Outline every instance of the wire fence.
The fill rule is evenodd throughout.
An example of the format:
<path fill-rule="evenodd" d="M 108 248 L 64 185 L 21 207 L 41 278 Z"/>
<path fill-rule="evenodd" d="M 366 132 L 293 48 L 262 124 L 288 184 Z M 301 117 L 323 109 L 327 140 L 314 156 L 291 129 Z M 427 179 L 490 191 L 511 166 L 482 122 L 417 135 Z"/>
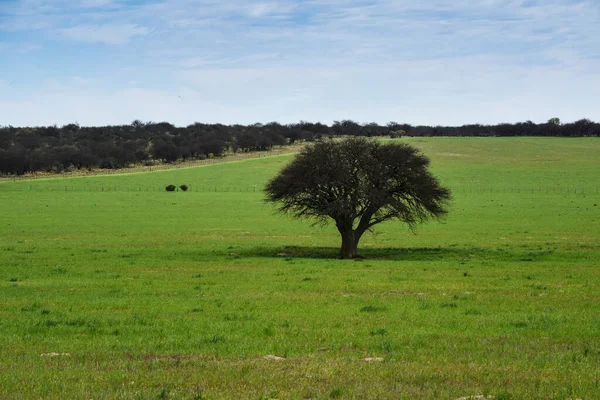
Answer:
<path fill-rule="evenodd" d="M 67 193 L 82 192 L 96 192 L 100 193 L 119 192 L 136 192 L 140 193 L 163 192 L 168 193 L 165 186 L 144 186 L 98 185 L 94 186 L 86 185 L 59 185 L 52 183 L 45 185 L 41 185 L 37 184 L 28 186 L 24 185 L 18 185 L 0 186 L 0 193 L 5 192 L 63 192 Z M 457 188 L 451 188 L 454 194 L 470 194 L 474 195 L 495 194 L 522 195 L 600 195 L 600 187 L 520 187 L 516 188 L 498 187 L 459 187 Z M 199 186 L 189 185 L 185 191 L 177 187 L 174 192 L 185 193 L 246 193 L 263 192 L 263 187 L 258 185 L 240 186 L 212 185 L 205 185 Z"/>
<path fill-rule="evenodd" d="M 0 187 L 0 192 L 65 192 L 69 193 L 78 192 L 135 192 L 162 192 L 169 193 L 164 186 L 116 186 L 112 185 L 92 186 L 73 186 L 51 185 L 46 186 L 34 185 L 32 186 L 8 187 Z M 190 186 L 184 191 L 178 187 L 172 192 L 191 193 L 218 193 L 237 192 L 241 193 L 260 192 L 264 189 L 258 186 L 247 186 L 243 187 L 231 186 L 220 186 L 209 185 L 205 186 L 198 186 L 194 187 Z"/>
<path fill-rule="evenodd" d="M 462 187 L 460 188 L 453 188 L 452 192 L 457 193 L 490 194 L 557 194 L 561 195 L 580 194 L 600 194 L 600 188 L 596 187 L 528 187 L 509 188 L 505 187 L 487 187 Z"/>

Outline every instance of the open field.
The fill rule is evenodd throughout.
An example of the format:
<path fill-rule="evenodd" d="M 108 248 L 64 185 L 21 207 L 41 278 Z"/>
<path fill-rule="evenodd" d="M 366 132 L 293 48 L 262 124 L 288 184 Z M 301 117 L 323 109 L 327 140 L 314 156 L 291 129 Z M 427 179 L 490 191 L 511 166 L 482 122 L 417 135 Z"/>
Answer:
<path fill-rule="evenodd" d="M 402 138 L 420 148 L 432 159 L 432 171 L 455 193 L 450 214 L 445 220 L 424 225 L 414 234 L 401 224 L 385 223 L 363 238 L 359 247 L 365 260 L 336 260 L 340 240 L 334 227 L 312 227 L 308 221 L 290 221 L 262 202 L 261 186 L 292 158 L 286 155 L 185 169 L 119 175 L 0 183 L 0 398 L 207 398 L 315 398 L 437 398 L 450 399 L 481 394 L 501 399 L 600 399 L 600 140 L 596 138 Z M 191 185 L 192 191 L 168 193 L 162 188 L 170 183 Z M 381 357 L 384 361 L 366 362 L 365 357 Z M 265 359 L 266 355 L 282 356 L 285 360 Z M 50 358 L 47 353 L 69 353 Z"/>

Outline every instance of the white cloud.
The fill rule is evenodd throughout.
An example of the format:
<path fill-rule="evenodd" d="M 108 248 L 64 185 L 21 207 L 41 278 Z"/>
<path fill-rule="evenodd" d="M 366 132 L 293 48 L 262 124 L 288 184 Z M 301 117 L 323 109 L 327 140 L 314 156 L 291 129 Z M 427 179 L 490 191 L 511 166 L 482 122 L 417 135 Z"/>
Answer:
<path fill-rule="evenodd" d="M 320 120 L 325 122 L 343 118 L 384 122 L 391 119 L 410 122 L 436 124 L 513 121 L 529 119 L 543 121 L 556 114 L 566 121 L 585 117 L 600 120 L 595 101 L 600 95 L 600 3 L 595 0 L 550 0 L 536 3 L 519 0 L 427 0 L 278 0 L 167 0 L 142 4 L 115 0 L 19 0 L 11 10 L 11 19 L 0 20 L 0 30 L 23 30 L 48 42 L 61 40 L 61 51 L 78 51 L 73 42 L 116 44 L 97 50 L 103 65 L 110 66 L 110 59 L 118 59 L 119 79 L 94 69 L 97 60 L 81 61 L 81 70 L 72 73 L 92 82 L 75 82 L 61 76 L 61 66 L 26 79 L 37 81 L 59 79 L 54 90 L 49 83 L 34 90 L 20 89 L 20 97 L 30 99 L 20 105 L 4 98 L 0 120 L 35 119 L 40 123 L 59 123 L 77 120 L 83 123 L 108 123 L 166 119 L 182 125 L 198 120 L 229 122 Z M 39 114 L 18 111 L 40 108 Z M 53 99 L 45 108 L 39 99 Z"/>
<path fill-rule="evenodd" d="M 90 80 L 79 76 L 75 76 L 71 78 L 71 82 L 75 85 L 79 86 L 83 86 L 89 84 L 90 82 Z"/>
<path fill-rule="evenodd" d="M 39 50 L 43 47 L 38 44 L 24 42 L 22 43 L 0 43 L 0 52 L 7 54 L 25 54 L 33 52 Z"/>
<path fill-rule="evenodd" d="M 134 37 L 147 35 L 149 32 L 148 28 L 141 26 L 130 24 L 123 24 L 119 25 L 81 25 L 63 29 L 60 30 L 61 34 L 66 38 L 73 40 L 94 43 L 103 43 L 111 45 L 119 45 L 126 44 Z"/>
<path fill-rule="evenodd" d="M 276 15 L 281 16 L 289 14 L 293 12 L 297 7 L 294 3 L 274 2 L 258 2 L 247 6 L 247 14 L 251 17 L 255 18 L 259 18 L 267 16 L 272 16 Z"/>
<path fill-rule="evenodd" d="M 87 7 L 91 8 L 95 7 L 99 7 L 114 6 L 115 4 L 113 0 L 80 0 L 79 5 L 82 7 Z"/>
<path fill-rule="evenodd" d="M 263 54 L 257 53 L 252 55 L 224 58 L 218 57 L 219 56 L 189 57 L 184 58 L 175 65 L 184 68 L 215 67 L 230 67 L 238 65 L 246 65 L 276 60 L 278 58 L 278 54 L 274 53 L 265 53 Z M 169 62 L 165 65 L 173 66 L 173 62 Z"/>
<path fill-rule="evenodd" d="M 166 76 L 170 89 L 150 88 L 138 82 L 120 88 L 102 87 L 102 82 L 81 82 L 77 77 L 61 81 L 48 81 L 20 102 L 0 95 L 0 119 L 4 124 L 21 125 L 63 124 L 75 121 L 85 125 L 122 124 L 137 118 L 146 121 L 168 121 L 182 126 L 195 122 L 247 123 L 277 121 L 284 123 L 307 120 L 327 122 L 349 118 L 362 122 L 374 121 L 384 123 L 393 120 L 415 124 L 449 124 L 514 122 L 528 120 L 542 122 L 556 115 L 564 121 L 572 121 L 586 117 L 598 120 L 596 100 L 600 94 L 600 80 L 581 79 L 569 69 L 555 69 L 542 66 L 527 68 L 512 68 L 487 58 L 475 57 L 467 59 L 450 59 L 442 61 L 415 61 L 377 66 L 358 66 L 341 69 L 316 67 L 209 69 L 199 70 L 189 69 L 177 71 L 173 77 Z"/>
<path fill-rule="evenodd" d="M 276 5 L 272 3 L 258 3 L 250 6 L 248 10 L 248 15 L 252 17 L 261 17 L 271 13 L 272 12 L 276 9 Z"/>

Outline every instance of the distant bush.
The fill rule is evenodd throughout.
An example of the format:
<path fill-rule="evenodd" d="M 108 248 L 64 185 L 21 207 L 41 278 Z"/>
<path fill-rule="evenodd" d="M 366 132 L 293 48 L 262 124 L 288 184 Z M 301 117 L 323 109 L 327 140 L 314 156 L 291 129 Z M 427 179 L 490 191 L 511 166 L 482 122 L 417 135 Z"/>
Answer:
<path fill-rule="evenodd" d="M 180 188 L 180 189 L 185 192 L 186 191 L 188 190 L 188 186 L 184 184 L 178 187 Z"/>
<path fill-rule="evenodd" d="M 395 131 L 390 131 L 389 135 L 391 139 L 392 138 L 400 138 L 402 137 L 407 133 L 403 130 L 397 130 Z"/>
<path fill-rule="evenodd" d="M 167 191 L 171 192 L 176 190 L 176 186 L 171 184 L 167 186 L 166 187 L 166 191 Z"/>

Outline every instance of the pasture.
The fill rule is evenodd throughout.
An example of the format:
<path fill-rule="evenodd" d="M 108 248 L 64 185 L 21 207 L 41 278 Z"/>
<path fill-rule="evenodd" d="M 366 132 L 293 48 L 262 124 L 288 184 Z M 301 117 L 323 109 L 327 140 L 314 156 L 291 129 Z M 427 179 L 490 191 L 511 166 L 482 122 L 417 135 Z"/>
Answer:
<path fill-rule="evenodd" d="M 432 159 L 432 171 L 454 194 L 449 217 L 420 226 L 414 234 L 400 223 L 381 224 L 358 245 L 362 260 L 336 260 L 340 239 L 335 227 L 312 227 L 310 221 L 291 221 L 263 202 L 262 185 L 293 157 L 285 155 L 184 169 L 105 176 L 0 182 L 0 398 L 123 398 L 249 399 L 268 398 L 452 399 L 487 394 L 497 399 L 600 399 L 600 140 L 592 138 L 405 138 Z M 166 184 L 191 186 L 188 192 L 164 192 Z"/>

